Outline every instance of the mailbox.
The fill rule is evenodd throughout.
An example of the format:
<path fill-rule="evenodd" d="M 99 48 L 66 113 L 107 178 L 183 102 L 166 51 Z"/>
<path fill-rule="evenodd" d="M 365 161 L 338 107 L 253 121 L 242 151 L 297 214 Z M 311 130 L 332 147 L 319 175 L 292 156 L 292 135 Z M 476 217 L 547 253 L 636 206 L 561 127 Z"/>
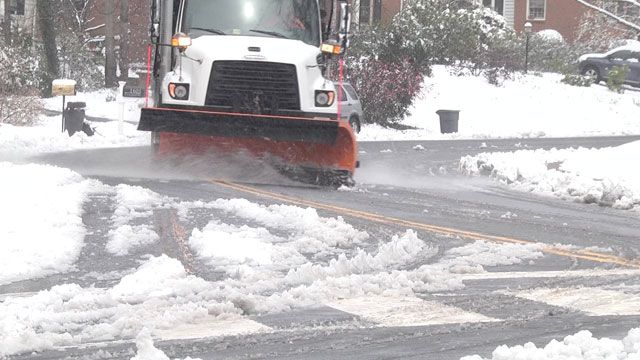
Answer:
<path fill-rule="evenodd" d="M 68 79 L 57 79 L 52 82 L 52 96 L 72 96 L 76 95 L 76 81 Z"/>

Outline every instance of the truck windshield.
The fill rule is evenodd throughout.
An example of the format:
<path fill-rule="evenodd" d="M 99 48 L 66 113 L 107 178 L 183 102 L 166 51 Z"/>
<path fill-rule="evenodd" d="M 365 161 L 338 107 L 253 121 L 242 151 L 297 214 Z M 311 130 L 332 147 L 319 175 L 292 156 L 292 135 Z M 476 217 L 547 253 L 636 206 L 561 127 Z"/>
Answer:
<path fill-rule="evenodd" d="M 319 13 L 316 0 L 187 0 L 185 6 L 182 27 L 182 31 L 194 37 L 210 34 L 257 36 L 285 38 L 299 40 L 314 46 L 320 45 Z"/>

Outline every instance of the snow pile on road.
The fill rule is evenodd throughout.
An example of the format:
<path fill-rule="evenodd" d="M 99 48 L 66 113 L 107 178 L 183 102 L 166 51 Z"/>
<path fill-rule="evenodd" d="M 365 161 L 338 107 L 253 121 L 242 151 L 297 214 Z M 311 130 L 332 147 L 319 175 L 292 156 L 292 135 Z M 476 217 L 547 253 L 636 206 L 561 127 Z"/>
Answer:
<path fill-rule="evenodd" d="M 180 324 L 193 323 L 203 318 L 220 316 L 224 319 L 237 318 L 240 311 L 231 302 L 219 301 L 220 291 L 203 280 L 187 274 L 180 261 L 164 256 L 151 258 L 137 269 L 134 273 L 126 276 L 111 289 L 83 288 L 74 284 L 59 285 L 28 297 L 6 298 L 0 305 L 0 357 L 13 354 L 68 345 L 76 345 L 87 342 L 110 341 L 116 339 L 134 339 L 145 328 L 155 330 L 170 329 Z"/>
<path fill-rule="evenodd" d="M 606 338 L 594 338 L 591 332 L 585 330 L 569 336 L 565 337 L 563 341 L 558 341 L 554 339 L 542 348 L 538 348 L 535 344 L 531 343 L 510 347 L 503 345 L 494 350 L 492 356 L 489 360 L 510 360 L 514 359 L 527 360 L 542 360 L 546 359 L 561 360 L 598 360 L 605 359 L 628 360 L 640 359 L 640 327 L 629 331 L 626 337 L 621 340 L 617 340 Z M 486 360 L 477 354 L 472 356 L 465 356 L 460 360 Z"/>
<path fill-rule="evenodd" d="M 280 312 L 310 306 L 320 306 L 350 299 L 373 296 L 415 299 L 415 291 L 444 291 L 463 287 L 462 274 L 485 272 L 484 266 L 509 265 L 542 257 L 539 245 L 493 244 L 479 241 L 446 251 L 437 262 L 429 262 L 440 251 L 422 240 L 412 230 L 372 242 L 367 233 L 356 229 L 339 218 L 320 218 L 315 210 L 283 205 L 264 206 L 244 200 L 218 200 L 211 202 L 173 203 L 144 188 L 122 185 L 115 188 L 116 206 L 113 224 L 127 224 L 141 216 L 148 216 L 154 207 L 175 208 L 182 217 L 188 218 L 195 212 L 207 211 L 213 217 L 206 226 L 194 229 L 188 243 L 195 255 L 212 266 L 216 276 L 209 281 L 191 274 L 179 260 L 165 256 L 150 256 L 111 288 L 82 287 L 76 284 L 62 284 L 36 294 L 19 297 L 8 296 L 0 305 L 0 356 L 95 342 L 138 339 L 139 356 L 160 356 L 144 333 L 145 327 L 154 339 L 166 340 L 272 331 L 268 326 L 251 320 L 250 316 Z M 250 226 L 223 223 L 215 211 L 228 213 L 242 219 L 251 217 Z M 251 226 L 259 223 L 266 227 Z M 103 191 L 115 191 L 110 187 Z M 44 242 L 37 238 L 39 246 Z"/>
<path fill-rule="evenodd" d="M 278 264 L 284 266 L 303 263 L 307 260 L 294 250 L 284 246 L 278 246 L 277 243 L 285 242 L 286 240 L 273 235 L 263 228 L 255 228 L 244 225 L 240 227 L 233 225 L 212 221 L 201 230 L 194 229 L 189 242 L 191 247 L 202 257 L 208 259 L 209 264 L 218 269 L 223 269 L 228 266 L 246 263 L 253 265 L 269 265 Z"/>
<path fill-rule="evenodd" d="M 163 352 L 155 347 L 150 331 L 145 327 L 138 335 L 136 338 L 136 346 L 138 350 L 135 356 L 130 360 L 170 360 L 170 358 Z M 200 360 L 202 359 L 196 358 L 187 357 L 183 360 Z M 173 359 L 176 360 L 181 360 L 179 359 Z"/>
<path fill-rule="evenodd" d="M 416 285 L 415 289 L 428 292 L 447 291 L 464 288 L 463 278 L 465 274 L 478 274 L 486 272 L 485 267 L 504 266 L 520 264 L 526 261 L 532 261 L 543 257 L 543 244 L 500 244 L 481 241 L 476 241 L 470 244 L 448 250 L 438 262 L 421 266 L 413 273 L 419 281 Z"/>
<path fill-rule="evenodd" d="M 578 149 L 525 150 L 501 153 L 484 153 L 474 156 L 466 156 L 460 159 L 460 167 L 463 172 L 472 175 L 489 175 L 519 190 L 555 196 L 624 209 L 640 208 L 640 168 L 634 165 L 640 157 L 640 140 L 616 147 L 597 149 L 578 148 Z"/>
<path fill-rule="evenodd" d="M 199 208 L 220 210 L 267 227 L 239 226 L 221 223 L 218 219 L 210 221 L 203 229 L 194 229 L 188 242 L 195 255 L 206 262 L 216 270 L 229 276 L 222 286 L 237 297 L 236 303 L 241 303 L 244 313 L 267 313 L 285 311 L 298 307 L 311 306 L 362 295 L 409 296 L 415 291 L 444 291 L 464 287 L 460 274 L 485 272 L 484 266 L 509 265 L 542 257 L 541 245 L 495 244 L 479 241 L 447 251 L 439 262 L 422 265 L 438 253 L 437 249 L 427 244 L 413 231 L 409 230 L 390 239 L 378 239 L 377 247 L 363 241 L 369 238 L 368 234 L 354 229 L 340 218 L 320 218 L 315 210 L 283 205 L 264 206 L 241 199 L 226 200 L 220 199 L 212 202 L 181 203 L 177 205 L 181 217 L 188 218 L 191 212 Z"/>
<path fill-rule="evenodd" d="M 489 84 L 484 77 L 471 75 L 457 76 L 450 73 L 450 68 L 442 66 L 433 66 L 433 77 L 425 78 L 422 94 L 416 99 L 410 115 L 401 123 L 418 129 L 400 131 L 381 127 L 377 125 L 364 125 L 357 137 L 359 141 L 410 140 L 475 138 L 510 138 L 585 136 L 640 134 L 640 122 L 637 117 L 640 110 L 640 93 L 632 90 L 619 94 L 609 91 L 605 86 L 595 85 L 586 88 L 567 85 L 560 82 L 562 75 L 549 73 L 524 75 L 504 82 L 503 86 L 497 87 Z M 440 109 L 460 109 L 459 132 L 455 134 L 440 134 L 439 117 L 435 112 Z"/>
<path fill-rule="evenodd" d="M 16 281 L 34 278 L 67 271 L 71 269 L 82 248 L 85 231 L 82 220 L 82 206 L 90 194 L 101 189 L 102 185 L 94 180 L 86 180 L 76 173 L 66 169 L 42 165 L 16 165 L 0 161 L 0 220 L 0 285 Z"/>
<path fill-rule="evenodd" d="M 158 235 L 149 224 L 132 225 L 131 222 L 139 218 L 148 218 L 153 214 L 151 209 L 161 205 L 164 200 L 160 195 L 150 190 L 137 186 L 133 186 L 121 184 L 115 187 L 117 205 L 111 220 L 116 227 L 109 231 L 109 239 L 106 246 L 107 251 L 116 255 L 126 255 L 134 248 L 151 244 L 160 239 Z"/>
<path fill-rule="evenodd" d="M 136 338 L 136 346 L 138 350 L 136 355 L 130 360 L 170 360 L 170 358 L 163 352 L 155 347 L 150 331 L 145 327 L 138 335 Z"/>
<path fill-rule="evenodd" d="M 265 206 L 242 199 L 219 199 L 208 203 L 201 202 L 185 203 L 178 205 L 179 214 L 185 216 L 191 208 L 198 207 L 220 210 L 234 215 L 246 220 L 252 221 L 271 229 L 277 229 L 295 234 L 296 238 L 295 244 L 298 251 L 317 255 L 323 255 L 327 252 L 337 252 L 338 248 L 361 244 L 370 236 L 365 232 L 358 230 L 346 223 L 342 217 L 332 218 L 324 218 L 319 216 L 316 209 L 285 205 L 275 205 Z"/>
<path fill-rule="evenodd" d="M 113 254 L 121 256 L 129 254 L 132 249 L 152 244 L 159 240 L 159 235 L 152 229 L 150 225 L 133 225 L 125 224 L 109 231 L 109 239 L 106 246 L 107 251 Z"/>

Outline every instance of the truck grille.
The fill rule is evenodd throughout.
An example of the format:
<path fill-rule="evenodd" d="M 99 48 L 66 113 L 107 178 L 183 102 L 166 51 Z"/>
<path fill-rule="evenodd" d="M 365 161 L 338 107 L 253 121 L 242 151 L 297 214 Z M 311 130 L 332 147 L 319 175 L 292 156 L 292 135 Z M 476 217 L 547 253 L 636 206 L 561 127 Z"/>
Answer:
<path fill-rule="evenodd" d="M 281 110 L 300 110 L 300 105 L 297 74 L 295 65 L 279 63 L 246 61 L 215 61 L 213 64 L 206 98 L 205 105 L 231 107 L 232 110 L 245 112 L 274 114 Z"/>

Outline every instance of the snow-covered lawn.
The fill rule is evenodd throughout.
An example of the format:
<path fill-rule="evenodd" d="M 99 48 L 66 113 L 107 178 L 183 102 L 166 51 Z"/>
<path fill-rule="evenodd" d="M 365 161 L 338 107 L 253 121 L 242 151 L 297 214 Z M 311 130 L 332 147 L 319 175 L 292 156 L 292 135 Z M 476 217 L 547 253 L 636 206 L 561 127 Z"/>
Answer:
<path fill-rule="evenodd" d="M 620 340 L 605 338 L 594 338 L 590 331 L 581 331 L 573 335 L 567 336 L 561 341 L 553 340 L 543 347 L 539 348 L 534 343 L 527 343 L 523 346 L 519 345 L 511 347 L 503 345 L 495 349 L 488 360 L 511 360 L 515 359 L 522 360 L 590 360 L 617 359 L 615 360 L 633 360 L 640 359 L 640 327 L 629 331 L 626 337 Z M 460 360 L 486 360 L 478 355 L 464 357 Z"/>
<path fill-rule="evenodd" d="M 76 96 L 67 97 L 67 102 L 78 101 L 87 102 L 86 115 L 117 120 L 104 122 L 90 122 L 91 127 L 95 129 L 95 135 L 90 137 L 79 131 L 70 138 L 66 132 L 61 132 L 61 115 L 53 116 L 41 116 L 33 126 L 16 126 L 0 123 L 0 160 L 12 160 L 45 153 L 94 148 L 103 148 L 137 146 L 142 146 L 150 144 L 150 137 L 149 132 L 137 131 L 137 124 L 140 114 L 140 108 L 144 103 L 144 99 L 117 97 L 113 90 L 101 90 L 96 92 L 86 93 L 80 93 Z M 43 100 L 45 109 L 62 111 L 62 97 L 55 97 Z"/>
<path fill-rule="evenodd" d="M 501 153 L 482 153 L 478 155 L 463 157 L 460 161 L 461 171 L 472 175 L 489 175 L 519 190 L 555 196 L 624 209 L 640 208 L 640 168 L 636 165 L 640 156 L 640 140 L 619 146 L 599 149 L 584 149 L 523 150 Z"/>
<path fill-rule="evenodd" d="M 123 119 L 129 122 L 136 122 L 139 120 L 140 110 L 145 104 L 145 99 L 137 98 L 125 98 L 121 96 L 121 90 L 104 89 L 91 92 L 80 92 L 75 96 L 70 96 L 66 97 L 66 102 L 86 102 L 85 112 L 87 116 L 97 117 L 118 120 Z M 45 109 L 52 110 L 61 111 L 62 107 L 62 97 L 54 97 L 43 100 Z"/>
<path fill-rule="evenodd" d="M 490 85 L 484 77 L 451 75 L 448 67 L 434 66 L 432 77 L 425 78 L 422 94 L 415 102 L 410 115 L 401 124 L 413 126 L 418 130 L 397 131 L 374 125 L 365 125 L 357 138 L 362 141 L 494 138 L 560 137 L 640 134 L 640 89 L 629 89 L 623 94 L 617 94 L 600 85 L 593 85 L 587 88 L 571 86 L 561 83 L 562 75 L 546 73 L 539 75 L 530 74 L 506 81 L 501 87 Z M 439 117 L 435 112 L 440 109 L 461 109 L 458 134 L 440 134 Z"/>
<path fill-rule="evenodd" d="M 82 132 L 77 132 L 70 138 L 66 132 L 61 132 L 61 116 L 49 117 L 42 116 L 36 125 L 27 127 L 14 126 L 7 124 L 0 124 L 0 160 L 32 156 L 38 154 L 81 149 L 129 146 L 142 146 L 150 144 L 150 136 L 148 132 L 137 131 L 137 126 L 129 123 L 120 123 L 116 121 L 108 122 L 94 122 L 90 124 L 96 130 L 96 134 L 90 137 Z"/>

